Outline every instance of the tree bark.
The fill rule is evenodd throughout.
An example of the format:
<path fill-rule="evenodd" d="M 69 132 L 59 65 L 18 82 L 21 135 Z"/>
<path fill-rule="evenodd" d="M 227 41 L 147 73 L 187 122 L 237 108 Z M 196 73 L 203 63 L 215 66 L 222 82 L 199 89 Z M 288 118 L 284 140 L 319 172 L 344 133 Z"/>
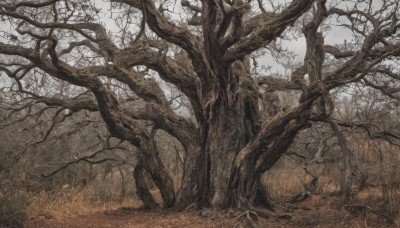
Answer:
<path fill-rule="evenodd" d="M 245 137 L 246 132 L 243 128 L 243 118 L 238 114 L 227 109 L 225 110 L 221 110 L 214 118 L 210 124 L 207 137 L 206 150 L 206 154 L 209 154 L 210 164 L 209 178 L 210 178 L 211 195 L 210 204 L 214 207 L 222 208 L 229 205 L 230 199 L 228 192 L 230 178 L 236 155 L 245 144 Z"/>
<path fill-rule="evenodd" d="M 340 191 L 342 195 L 340 201 L 338 205 L 339 208 L 343 207 L 346 202 L 349 198 L 351 194 L 352 180 L 352 165 L 351 161 L 352 153 L 347 144 L 347 141 L 344 135 L 340 129 L 338 125 L 334 120 L 330 120 L 329 122 L 338 140 L 340 147 L 341 148 L 344 155 L 344 166 L 343 170 L 341 183 L 341 187 Z"/>
<path fill-rule="evenodd" d="M 138 163 L 138 164 L 135 168 L 134 172 L 134 176 L 136 185 L 137 194 L 138 196 L 142 201 L 144 205 L 144 208 L 149 209 L 153 209 L 158 207 L 157 203 L 151 194 L 149 189 L 151 185 L 151 181 L 140 163 Z"/>
<path fill-rule="evenodd" d="M 200 199 L 199 194 L 204 186 L 201 182 L 200 177 L 206 172 L 206 168 L 200 161 L 202 160 L 200 151 L 200 147 L 192 145 L 186 148 L 187 153 L 186 154 L 183 166 L 183 171 L 181 185 L 179 190 L 177 196 L 176 208 L 180 210 L 185 208 L 191 204 L 197 203 Z"/>
<path fill-rule="evenodd" d="M 265 204 L 262 206 L 271 208 L 268 196 L 260 182 L 261 174 L 272 168 L 275 163 L 280 159 L 292 143 L 298 131 L 302 129 L 306 124 L 307 118 L 301 118 L 297 120 L 292 120 L 286 124 L 288 116 L 282 115 L 274 118 L 271 122 L 275 122 L 276 123 L 269 126 L 271 127 L 263 130 L 276 132 L 266 141 L 260 143 L 265 143 L 265 146 L 253 152 L 250 146 L 246 146 L 240 153 L 245 155 L 236 157 L 235 170 L 232 176 L 231 187 L 231 193 L 233 200 L 233 204 L 237 207 L 250 207 L 256 204 Z"/>
<path fill-rule="evenodd" d="M 242 61 L 235 61 L 228 69 L 222 68 L 218 70 L 219 74 L 217 86 L 212 89 L 208 93 L 208 97 L 216 99 L 211 104 L 207 118 L 207 122 L 203 123 L 205 131 L 204 130 L 205 145 L 203 149 L 205 166 L 209 165 L 209 170 L 202 175 L 208 175 L 208 182 L 209 192 L 203 192 L 203 197 L 208 197 L 208 204 L 213 207 L 222 208 L 232 206 L 232 196 L 229 194 L 231 186 L 231 179 L 236 157 L 242 148 L 253 139 L 260 127 L 259 125 L 260 117 L 258 106 L 258 94 L 253 91 L 257 91 L 257 85 L 249 74 L 249 62 L 247 57 Z"/>
<path fill-rule="evenodd" d="M 146 207 L 153 208 L 157 205 L 149 192 L 149 178 L 146 176 L 144 171 L 147 171 L 150 175 L 151 179 L 160 191 L 164 204 L 162 207 L 167 208 L 174 206 L 175 202 L 175 195 L 173 182 L 159 156 L 153 139 L 149 139 L 149 141 L 144 145 L 142 147 L 139 155 L 138 164 L 134 172 L 135 178 L 140 178 L 136 182 L 138 194 L 141 199 L 144 203 Z"/>

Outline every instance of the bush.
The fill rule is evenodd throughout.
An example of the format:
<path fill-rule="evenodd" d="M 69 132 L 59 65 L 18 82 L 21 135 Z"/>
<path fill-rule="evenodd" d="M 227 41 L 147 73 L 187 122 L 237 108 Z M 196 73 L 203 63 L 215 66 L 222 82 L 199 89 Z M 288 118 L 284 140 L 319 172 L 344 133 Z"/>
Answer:
<path fill-rule="evenodd" d="M 28 202 L 28 198 L 26 195 L 20 194 L 11 194 L 13 195 L 8 195 L 0 196 L 0 227 L 3 227 L 2 226 L 15 228 L 24 227 L 24 223 L 27 217 L 27 215 L 26 211 Z"/>
<path fill-rule="evenodd" d="M 383 197 L 385 202 L 386 208 L 386 212 L 390 215 L 394 217 L 398 216 L 400 213 L 400 183 L 392 183 L 390 184 L 386 184 L 382 186 L 383 190 Z"/>

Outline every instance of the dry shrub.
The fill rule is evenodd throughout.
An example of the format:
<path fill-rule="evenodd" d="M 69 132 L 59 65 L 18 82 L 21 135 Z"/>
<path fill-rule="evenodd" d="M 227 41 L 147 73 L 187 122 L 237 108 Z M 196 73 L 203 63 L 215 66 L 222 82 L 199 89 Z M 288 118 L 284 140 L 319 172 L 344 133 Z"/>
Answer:
<path fill-rule="evenodd" d="M 334 195 L 339 193 L 340 191 L 340 185 L 337 180 L 333 180 L 335 179 L 331 176 L 320 176 L 318 180 L 318 185 L 317 190 L 318 192 L 323 194 L 324 195 Z"/>
<path fill-rule="evenodd" d="M 295 161 L 287 159 L 282 159 L 269 171 L 263 175 L 262 179 L 262 183 L 266 186 L 271 197 L 274 201 L 283 202 L 288 200 L 297 194 L 305 191 L 304 184 L 307 183 L 307 175 L 302 167 L 298 165 Z"/>
<path fill-rule="evenodd" d="M 16 227 L 14 228 L 24 227 L 24 223 L 27 216 L 26 210 L 28 203 L 28 195 L 21 193 L 13 193 L 11 194 L 7 194 L 0 197 L 0 227 L 4 226 L 7 227 Z"/>
<path fill-rule="evenodd" d="M 361 191 L 357 193 L 357 199 L 362 202 L 362 204 L 378 210 L 393 217 L 400 216 L 400 183 L 391 183 L 389 184 L 383 184 L 379 187 L 373 188 L 368 188 Z"/>
<path fill-rule="evenodd" d="M 376 209 L 383 203 L 382 196 L 382 189 L 380 188 L 366 188 L 361 191 L 357 192 L 356 199 L 360 201 L 363 205 L 369 206 Z"/>
<path fill-rule="evenodd" d="M 303 164 L 293 159 L 287 157 L 282 159 L 270 170 L 263 175 L 262 182 L 267 188 L 272 199 L 278 202 L 283 202 L 290 199 L 297 194 L 312 190 L 311 184 L 314 176 L 318 177 L 317 185 L 314 193 L 318 193 L 326 195 L 336 195 L 340 190 L 339 177 L 340 179 L 340 170 L 336 164 L 314 164 L 307 167 L 309 174 L 305 171 Z"/>
<path fill-rule="evenodd" d="M 388 141 L 376 139 L 372 140 L 359 135 L 355 135 L 348 138 L 349 145 L 354 153 L 354 158 L 353 163 L 357 169 L 357 175 L 354 183 L 358 186 L 359 190 L 369 187 L 379 187 L 386 183 L 392 176 L 396 180 L 400 174 L 400 170 L 396 170 L 400 163 L 400 151 L 397 146 L 389 143 Z"/>
<path fill-rule="evenodd" d="M 384 200 L 386 206 L 385 209 L 387 213 L 394 217 L 399 215 L 400 213 L 400 181 L 399 183 L 395 183 L 387 184 L 382 185 L 383 200 Z"/>
<path fill-rule="evenodd" d="M 142 202 L 134 197 L 124 197 L 119 195 L 115 195 L 111 198 L 102 198 L 104 193 L 99 194 L 96 190 L 94 185 L 89 185 L 81 189 L 61 189 L 57 191 L 45 192 L 45 191 L 31 195 L 31 202 L 27 210 L 28 215 L 31 217 L 41 216 L 52 217 L 73 216 L 79 214 L 83 214 L 103 211 L 108 210 L 114 210 L 121 207 L 138 208 L 142 207 Z"/>

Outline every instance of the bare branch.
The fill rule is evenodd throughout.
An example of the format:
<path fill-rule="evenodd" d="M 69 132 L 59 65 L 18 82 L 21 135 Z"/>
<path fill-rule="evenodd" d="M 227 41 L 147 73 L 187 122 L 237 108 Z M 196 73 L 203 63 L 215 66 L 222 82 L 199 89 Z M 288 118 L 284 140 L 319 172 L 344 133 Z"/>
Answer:
<path fill-rule="evenodd" d="M 98 160 L 91 160 L 93 159 L 98 155 L 105 152 L 106 151 L 108 151 L 116 149 L 125 149 L 122 147 L 112 147 L 110 148 L 100 148 L 102 149 L 96 151 L 90 155 L 81 157 L 74 160 L 68 162 L 63 165 L 59 168 L 53 171 L 48 174 L 41 174 L 42 177 L 47 178 L 51 177 L 63 170 L 64 170 L 74 164 L 80 163 L 81 162 L 85 162 L 91 164 L 98 164 L 110 161 L 115 161 L 113 162 L 119 161 L 118 159 L 110 158 L 105 158 Z M 97 144 L 98 145 L 101 143 Z"/>
<path fill-rule="evenodd" d="M 329 45 L 324 45 L 323 48 L 324 52 L 332 55 L 337 59 L 345 58 L 354 56 L 356 53 L 353 51 L 344 50 L 340 50 L 339 48 Z"/>
<path fill-rule="evenodd" d="M 267 85 L 269 91 L 275 91 L 294 90 L 300 90 L 302 89 L 300 85 L 291 81 L 284 79 L 279 78 L 271 76 L 267 76 L 265 77 L 258 77 L 257 80 L 258 85 L 262 86 L 263 85 Z"/>
<path fill-rule="evenodd" d="M 369 86 L 380 91 L 384 94 L 391 98 L 395 99 L 400 100 L 400 96 L 398 93 L 400 92 L 400 88 L 389 88 L 388 86 L 382 85 L 384 86 L 378 85 L 370 81 L 365 78 L 362 81 L 368 86 Z"/>
<path fill-rule="evenodd" d="M 22 1 L 14 5 L 11 5 L 0 3 L 0 7 L 3 7 L 9 10 L 14 11 L 18 8 L 21 7 L 29 7 L 36 8 L 41 7 L 48 6 L 55 3 L 59 1 L 60 0 L 48 0 L 50 1 L 40 2 L 38 3 L 30 1 Z"/>
<path fill-rule="evenodd" d="M 268 44 L 272 41 L 276 39 L 287 27 L 291 25 L 304 13 L 309 9 L 314 1 L 312 0 L 293 0 L 290 5 L 277 15 L 271 18 L 267 18 L 259 22 L 257 28 L 251 36 L 243 38 L 233 47 L 225 53 L 225 58 L 227 62 L 232 62 L 238 59 L 240 59 L 244 56 Z"/>
<path fill-rule="evenodd" d="M 379 127 L 375 125 L 370 123 L 358 122 L 344 122 L 336 121 L 339 126 L 348 127 L 352 128 L 353 127 L 363 128 L 363 129 L 367 131 L 369 138 L 374 139 L 383 139 L 394 145 L 400 147 L 400 143 L 395 142 L 394 140 L 400 140 L 400 136 L 392 132 L 390 132 L 386 130 L 379 129 Z M 377 131 L 373 130 L 373 128 L 377 128 L 379 130 Z"/>

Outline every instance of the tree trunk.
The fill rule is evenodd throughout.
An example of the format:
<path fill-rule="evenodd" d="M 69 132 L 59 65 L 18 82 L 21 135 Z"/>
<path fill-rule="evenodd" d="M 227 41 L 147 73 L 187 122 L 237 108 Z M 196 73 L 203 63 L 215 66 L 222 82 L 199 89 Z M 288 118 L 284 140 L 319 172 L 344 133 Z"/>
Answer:
<path fill-rule="evenodd" d="M 260 178 L 262 173 L 257 173 L 254 168 L 257 158 L 260 155 L 254 154 L 246 160 L 248 161 L 243 161 L 239 167 L 236 166 L 231 178 L 232 178 L 231 183 L 230 194 L 232 199 L 232 203 L 235 207 L 242 208 L 248 208 L 252 206 L 255 201 L 256 195 L 261 192 L 263 187 L 260 182 Z M 270 206 L 267 197 L 262 200 L 266 202 L 266 207 Z M 260 198 L 258 198 L 258 205 L 262 203 Z M 258 197 L 264 196 L 259 194 L 258 194 Z"/>
<path fill-rule="evenodd" d="M 347 144 L 347 141 L 344 135 L 340 129 L 338 125 L 334 120 L 330 120 L 329 122 L 331 126 L 332 129 L 336 135 L 337 138 L 341 149 L 344 155 L 344 166 L 342 175 L 341 184 L 340 190 L 342 195 L 340 201 L 338 205 L 339 208 L 343 207 L 351 195 L 352 181 L 352 170 L 351 157 L 352 153 L 350 149 Z"/>
<path fill-rule="evenodd" d="M 280 159 L 291 144 L 298 131 L 305 125 L 310 116 L 310 111 L 313 102 L 319 95 L 317 93 L 305 101 L 298 107 L 279 114 L 273 118 L 263 126 L 259 126 L 261 121 L 258 104 L 259 94 L 253 92 L 258 90 L 243 61 L 236 61 L 228 70 L 221 69 L 216 72 L 227 77 L 219 77 L 202 90 L 203 98 L 203 121 L 199 120 L 199 137 L 197 146 L 185 146 L 186 153 L 181 188 L 178 193 L 178 199 L 175 205 L 181 209 L 192 203 L 202 204 L 216 208 L 236 207 L 249 208 L 257 204 L 266 207 L 270 207 L 268 195 L 260 181 L 262 173 L 269 169 Z M 164 169 L 158 168 L 163 166 L 158 157 L 149 152 L 151 156 L 145 156 L 148 163 L 144 162 L 144 169 L 148 171 L 161 191 L 167 207 L 172 206 L 175 201 L 172 189 L 172 183 L 170 190 L 163 190 L 170 185 Z"/>
<path fill-rule="evenodd" d="M 271 129 L 265 129 L 276 133 L 271 135 L 270 139 L 261 143 L 266 144 L 265 148 L 251 152 L 248 146 L 244 148 L 241 152 L 245 156 L 238 156 L 235 165 L 235 171 L 232 176 L 231 189 L 231 193 L 235 207 L 250 207 L 257 204 L 271 209 L 271 206 L 268 195 L 266 191 L 260 182 L 261 174 L 272 168 L 275 163 L 280 159 L 292 143 L 298 131 L 306 125 L 307 118 L 303 118 L 299 120 L 292 120 L 286 124 L 288 118 L 284 116 L 279 116 L 270 121 L 277 124 L 271 124 Z"/>
<path fill-rule="evenodd" d="M 153 139 L 149 139 L 147 143 L 142 146 L 141 151 L 139 155 L 138 164 L 135 170 L 135 178 L 139 177 L 139 180 L 136 180 L 137 189 L 139 197 L 143 200 L 144 204 L 152 208 L 154 207 L 154 203 L 152 197 L 148 196 L 149 193 L 148 178 L 144 176 L 144 171 L 147 171 L 150 175 L 154 183 L 159 189 L 164 202 L 163 208 L 168 208 L 174 206 L 175 202 L 175 194 L 174 189 L 173 182 L 159 156 Z M 145 183 L 140 183 L 142 179 Z M 149 202 L 145 201 L 149 200 Z"/>
<path fill-rule="evenodd" d="M 230 183 L 230 179 L 236 155 L 245 144 L 246 132 L 244 128 L 243 118 L 240 114 L 227 109 L 225 110 L 220 110 L 217 116 L 215 116 L 209 125 L 206 146 L 205 148 L 210 160 L 210 166 L 209 175 L 211 192 L 210 204 L 214 207 L 220 208 L 229 206 L 230 202 L 230 198 L 228 192 Z"/>
<path fill-rule="evenodd" d="M 259 129 L 259 124 L 260 118 L 258 106 L 258 94 L 253 91 L 258 91 L 257 86 L 254 82 L 249 73 L 249 61 L 236 61 L 230 67 L 218 69 L 219 75 L 224 75 L 224 77 L 218 77 L 216 82 L 211 85 L 204 93 L 208 95 L 207 103 L 213 101 L 210 105 L 204 123 L 200 123 L 203 127 L 204 144 L 202 162 L 204 167 L 209 167 L 202 174 L 202 178 L 204 187 L 201 196 L 207 203 L 213 207 L 222 208 L 232 206 L 232 199 L 230 193 L 232 172 L 234 171 L 234 164 L 237 155 L 242 148 L 253 139 Z"/>
<path fill-rule="evenodd" d="M 199 198 L 204 200 L 209 205 L 216 208 L 235 207 L 251 208 L 253 204 L 262 204 L 266 207 L 270 207 L 268 196 L 260 181 L 262 173 L 271 168 L 282 156 L 291 144 L 298 131 L 305 125 L 310 116 L 311 105 L 315 98 L 309 100 L 298 108 L 276 116 L 264 127 L 260 126 L 260 116 L 258 104 L 258 95 L 251 91 L 258 91 L 254 82 L 249 76 L 246 62 L 236 61 L 228 71 L 220 70 L 221 74 L 226 71 L 226 77 L 222 77 L 203 93 L 207 94 L 209 105 L 205 110 L 209 111 L 206 115 L 206 121 L 198 123 L 204 128 L 204 142 L 200 158 L 196 163 L 201 165 L 202 170 L 199 177 L 202 189 L 199 193 Z M 227 90 L 220 89 L 227 87 Z"/>
<path fill-rule="evenodd" d="M 153 209 L 158 207 L 157 203 L 154 199 L 150 192 L 151 181 L 149 177 L 146 173 L 143 167 L 139 162 L 138 164 L 135 168 L 134 173 L 134 175 L 136 186 L 138 196 L 142 201 L 144 205 L 144 208 L 149 209 Z"/>
<path fill-rule="evenodd" d="M 200 147 L 192 145 L 186 148 L 187 153 L 186 154 L 183 166 L 183 171 L 181 185 L 179 190 L 177 194 L 177 198 L 176 209 L 183 209 L 189 205 L 197 202 L 201 199 L 199 197 L 202 187 L 204 187 L 200 180 L 202 173 L 206 172 L 206 167 L 204 167 L 200 161 L 202 160 L 200 151 Z"/>

